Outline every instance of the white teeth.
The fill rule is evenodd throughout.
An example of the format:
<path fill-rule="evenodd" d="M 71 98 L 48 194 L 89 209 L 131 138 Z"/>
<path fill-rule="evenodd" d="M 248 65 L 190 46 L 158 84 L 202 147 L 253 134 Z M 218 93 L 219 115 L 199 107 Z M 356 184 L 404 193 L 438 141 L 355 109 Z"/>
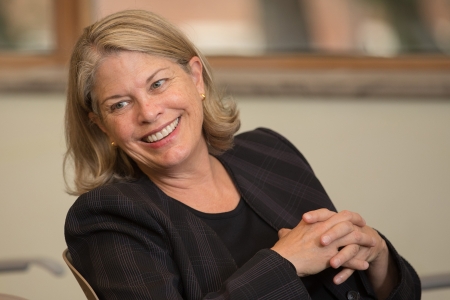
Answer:
<path fill-rule="evenodd" d="M 150 143 L 158 141 L 169 135 L 177 126 L 179 121 L 179 118 L 178 118 L 175 120 L 170 124 L 161 130 L 161 131 L 151 135 L 143 139 Z"/>

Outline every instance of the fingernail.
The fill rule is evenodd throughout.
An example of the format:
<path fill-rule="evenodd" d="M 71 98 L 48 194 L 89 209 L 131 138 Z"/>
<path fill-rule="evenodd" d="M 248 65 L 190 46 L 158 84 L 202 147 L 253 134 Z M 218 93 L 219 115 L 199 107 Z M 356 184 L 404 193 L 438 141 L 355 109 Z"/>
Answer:
<path fill-rule="evenodd" d="M 337 276 L 335 279 L 335 283 L 338 284 L 342 283 L 342 276 Z"/>
<path fill-rule="evenodd" d="M 328 245 L 330 243 L 330 239 L 331 240 L 329 236 L 323 236 L 322 238 L 322 242 L 324 245 Z"/>

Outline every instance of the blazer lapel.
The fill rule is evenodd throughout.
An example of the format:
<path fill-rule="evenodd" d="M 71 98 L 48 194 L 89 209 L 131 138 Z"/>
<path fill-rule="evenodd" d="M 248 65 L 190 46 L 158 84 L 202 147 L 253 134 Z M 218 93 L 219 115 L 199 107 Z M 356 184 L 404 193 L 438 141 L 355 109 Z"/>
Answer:
<path fill-rule="evenodd" d="M 294 228 L 300 221 L 303 214 L 309 211 L 321 208 L 335 209 L 331 201 L 312 171 L 299 157 L 295 157 L 285 149 L 276 149 L 272 151 L 265 149 L 256 152 L 252 144 L 249 148 L 243 147 L 240 142 L 233 150 L 226 153 L 218 158 L 226 168 L 244 200 L 268 223 L 276 230 L 283 228 Z"/>

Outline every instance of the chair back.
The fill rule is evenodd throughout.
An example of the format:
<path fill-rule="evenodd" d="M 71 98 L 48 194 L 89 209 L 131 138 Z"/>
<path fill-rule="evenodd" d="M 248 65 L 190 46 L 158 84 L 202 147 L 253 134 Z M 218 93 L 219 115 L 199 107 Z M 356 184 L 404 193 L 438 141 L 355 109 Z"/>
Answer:
<path fill-rule="evenodd" d="M 99 299 L 92 288 L 89 284 L 84 278 L 75 268 L 72 264 L 72 259 L 68 250 L 69 249 L 65 249 L 63 253 L 63 258 L 65 262 L 68 266 L 75 277 L 87 298 L 89 300 L 99 300 Z"/>

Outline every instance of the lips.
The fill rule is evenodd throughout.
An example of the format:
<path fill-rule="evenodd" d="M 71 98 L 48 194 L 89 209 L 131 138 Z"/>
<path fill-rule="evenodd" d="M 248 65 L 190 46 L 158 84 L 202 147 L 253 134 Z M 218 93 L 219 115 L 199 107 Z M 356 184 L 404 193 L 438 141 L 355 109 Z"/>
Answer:
<path fill-rule="evenodd" d="M 143 137 L 143 141 L 150 143 L 153 143 L 163 139 L 164 138 L 174 131 L 177 126 L 179 122 L 179 118 L 175 119 L 175 120 L 160 131 L 156 133 L 150 135 L 144 138 Z"/>

